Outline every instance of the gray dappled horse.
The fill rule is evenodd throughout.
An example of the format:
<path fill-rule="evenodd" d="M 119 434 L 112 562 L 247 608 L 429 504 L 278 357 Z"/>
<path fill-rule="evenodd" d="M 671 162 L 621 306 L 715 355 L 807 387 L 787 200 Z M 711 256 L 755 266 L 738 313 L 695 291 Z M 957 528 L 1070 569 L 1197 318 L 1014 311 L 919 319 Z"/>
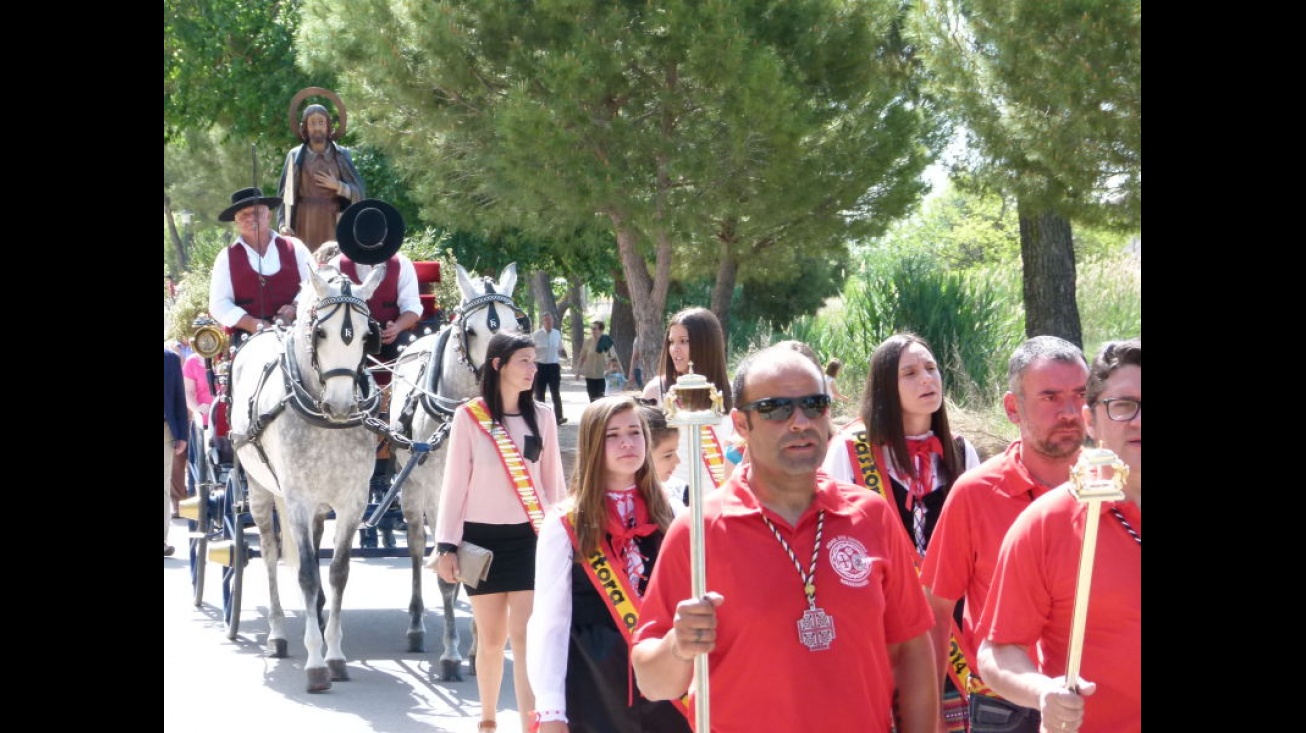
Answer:
<path fill-rule="evenodd" d="M 408 346 L 396 361 L 391 387 L 391 431 L 430 446 L 427 452 L 410 451 L 397 442 L 394 447 L 398 461 L 419 460 L 403 483 L 400 494 L 412 566 L 412 595 L 408 636 L 410 651 L 424 651 L 422 576 L 426 541 L 423 516 L 434 529 L 439 503 L 446 455 L 440 448 L 448 434 L 454 410 L 464 402 L 479 395 L 479 370 L 484 363 L 488 342 L 495 333 L 530 333 L 517 320 L 523 315 L 510 298 L 517 281 L 516 262 L 505 267 L 497 282 L 488 277 L 473 280 L 460 264 L 456 268 L 462 298 L 453 320 L 437 333 L 425 335 Z M 443 651 L 440 657 L 442 681 L 460 681 L 461 651 L 454 610 L 459 586 L 437 579 L 443 603 Z M 471 670 L 475 673 L 476 635 L 473 623 L 470 653 Z"/>
<path fill-rule="evenodd" d="M 237 464 L 244 469 L 249 485 L 250 509 L 261 537 L 260 550 L 267 568 L 270 593 L 269 646 L 274 657 L 286 656 L 285 621 L 278 590 L 277 563 L 283 551 L 288 566 L 295 568 L 305 607 L 304 639 L 309 693 L 329 690 L 333 680 L 349 680 L 342 648 L 341 603 L 349 572 L 351 542 L 368 501 L 369 479 L 374 469 L 377 436 L 362 424 L 379 411 L 379 391 L 365 364 L 366 353 L 380 348 L 380 330 L 365 304 L 384 276 L 385 266 L 377 266 L 360 287 L 333 270 L 311 271 L 299 294 L 297 320 L 293 327 L 268 329 L 251 336 L 234 354 L 230 371 L 231 433 Z M 322 612 L 325 602 L 318 556 L 328 511 L 335 511 L 334 555 L 330 563 L 331 604 L 323 631 Z M 282 529 L 279 540 L 273 524 L 274 502 Z"/>

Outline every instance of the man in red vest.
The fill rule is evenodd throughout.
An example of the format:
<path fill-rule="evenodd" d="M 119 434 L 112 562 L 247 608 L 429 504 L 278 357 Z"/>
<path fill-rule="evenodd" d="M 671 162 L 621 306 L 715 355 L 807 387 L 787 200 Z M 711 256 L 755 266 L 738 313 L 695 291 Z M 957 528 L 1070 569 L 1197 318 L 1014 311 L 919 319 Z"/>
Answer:
<path fill-rule="evenodd" d="M 231 198 L 232 204 L 219 215 L 219 221 L 236 223 L 239 235 L 233 244 L 215 258 L 210 277 L 209 312 L 236 340 L 270 326 L 277 319 L 288 325 L 296 319 L 295 299 L 303 282 L 308 278 L 311 256 L 305 245 L 298 239 L 274 234 L 269 225 L 270 207 L 281 204 L 280 198 L 263 196 L 261 188 L 251 187 L 236 191 Z"/>

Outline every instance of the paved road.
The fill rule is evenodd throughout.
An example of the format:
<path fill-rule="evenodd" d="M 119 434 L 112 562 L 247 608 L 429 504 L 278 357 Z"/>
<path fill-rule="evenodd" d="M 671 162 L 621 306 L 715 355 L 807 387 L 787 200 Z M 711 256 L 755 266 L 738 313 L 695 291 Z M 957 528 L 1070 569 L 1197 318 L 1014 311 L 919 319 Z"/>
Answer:
<path fill-rule="evenodd" d="M 222 619 L 221 567 L 210 564 L 201 607 L 193 605 L 184 520 L 174 520 L 169 542 L 178 548 L 178 555 L 164 559 L 164 730 L 179 733 L 282 733 L 320 731 L 340 733 L 474 733 L 482 710 L 475 679 L 464 664 L 464 682 L 439 682 L 440 631 L 443 626 L 434 574 L 424 577 L 427 641 L 425 654 L 406 652 L 407 606 L 411 589 L 408 558 L 354 558 L 344 600 L 342 640 L 352 681 L 335 683 L 328 693 L 307 694 L 304 670 L 303 607 L 293 573 L 283 565 L 278 578 L 290 636 L 288 657 L 279 659 L 266 655 L 268 591 L 264 561 L 255 558 L 245 569 L 238 638 L 228 641 Z M 573 462 L 577 425 L 587 399 L 583 381 L 575 381 L 564 367 L 563 391 L 564 411 L 570 421 L 561 428 L 560 442 L 568 476 Z M 497 717 L 502 733 L 515 733 L 520 723 L 512 685 L 512 653 L 509 649 Z M 466 656 L 471 609 L 461 594 L 456 613 Z"/>

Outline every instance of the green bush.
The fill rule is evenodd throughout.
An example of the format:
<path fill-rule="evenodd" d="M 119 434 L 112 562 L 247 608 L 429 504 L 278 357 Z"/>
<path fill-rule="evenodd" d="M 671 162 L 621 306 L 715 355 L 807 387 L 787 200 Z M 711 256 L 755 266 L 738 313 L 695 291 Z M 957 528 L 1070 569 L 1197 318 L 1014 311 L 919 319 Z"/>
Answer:
<path fill-rule="evenodd" d="M 1141 336 L 1141 261 L 1139 256 L 1130 252 L 1111 256 L 1101 256 L 1078 266 L 1077 295 L 1082 327 L 1085 353 L 1090 360 L 1107 341 Z"/>
<path fill-rule="evenodd" d="M 1010 303 L 1019 303 L 1019 288 L 999 270 L 979 270 L 966 273 L 945 271 L 923 257 L 869 264 L 865 272 L 849 280 L 841 299 L 832 303 L 816 315 L 795 320 L 788 337 L 806 341 L 824 359 L 840 357 L 845 365 L 837 380 L 841 393 L 860 396 L 874 348 L 891 334 L 912 330 L 930 343 L 940 364 L 949 395 L 958 402 L 987 401 L 1000 387 L 1005 375 L 1005 363 L 996 363 L 994 354 L 1008 354 L 1021 339 L 1022 319 Z"/>

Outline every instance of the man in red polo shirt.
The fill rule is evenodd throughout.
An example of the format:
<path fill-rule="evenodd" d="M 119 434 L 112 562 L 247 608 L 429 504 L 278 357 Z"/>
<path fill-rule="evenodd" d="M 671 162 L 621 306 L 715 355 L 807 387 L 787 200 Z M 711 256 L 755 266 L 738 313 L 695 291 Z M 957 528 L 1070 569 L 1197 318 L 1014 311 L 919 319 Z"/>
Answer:
<path fill-rule="evenodd" d="M 252 187 L 239 190 L 231 196 L 232 204 L 219 215 L 219 221 L 236 223 L 239 235 L 233 244 L 215 258 L 210 276 L 209 313 L 235 337 L 239 338 L 270 326 L 277 319 L 288 325 L 296 319 L 295 299 L 311 268 L 311 254 L 300 240 L 291 237 L 275 235 L 269 225 L 270 207 L 281 204 L 280 198 L 263 196 L 261 189 Z"/>
<path fill-rule="evenodd" d="M 641 608 L 631 661 L 641 692 L 651 699 L 676 699 L 690 689 L 696 655 L 709 654 L 712 733 L 815 729 L 828 733 L 890 733 L 897 686 L 900 733 L 935 733 L 940 702 L 930 632 L 934 621 L 914 567 L 914 553 L 895 508 L 879 495 L 854 484 L 839 482 L 819 471 L 830 436 L 829 399 L 821 370 L 810 359 L 787 346 L 771 346 L 752 355 L 739 366 L 734 383 L 733 427 L 747 442 L 750 460 L 702 501 L 707 597 L 692 598 L 690 531 L 695 512 L 678 515 L 667 532 Z"/>
<path fill-rule="evenodd" d="M 977 659 L 985 682 L 1010 701 L 1040 710 L 1045 730 L 1094 733 L 1141 733 L 1141 338 L 1108 343 L 1092 361 L 1083 411 L 1090 436 L 1129 466 L 1122 501 L 1080 502 L 1068 482 L 1044 494 L 1018 516 L 1002 542 L 992 587 L 976 627 L 976 637 L 982 640 Z M 1066 689 L 1066 673 L 1086 517 L 1089 510 L 1100 512 L 1077 689 Z"/>
<path fill-rule="evenodd" d="M 974 628 L 989 591 L 1002 539 L 1018 514 L 1054 486 L 1064 484 L 1084 442 L 1085 428 L 1082 411 L 1089 369 L 1079 347 L 1055 336 L 1036 336 L 1018 346 L 1007 363 L 1008 390 L 1002 402 L 1009 421 L 1019 426 L 1020 436 L 1005 451 L 959 477 L 944 504 L 920 571 L 936 620 L 934 636 L 942 676 L 953 670 L 958 688 L 974 694 L 979 685 L 954 664 L 964 661 L 968 672 L 977 675 L 976 657 L 979 641 L 974 635 Z M 953 609 L 962 597 L 965 601 L 959 642 L 961 657 L 950 656 Z"/>

